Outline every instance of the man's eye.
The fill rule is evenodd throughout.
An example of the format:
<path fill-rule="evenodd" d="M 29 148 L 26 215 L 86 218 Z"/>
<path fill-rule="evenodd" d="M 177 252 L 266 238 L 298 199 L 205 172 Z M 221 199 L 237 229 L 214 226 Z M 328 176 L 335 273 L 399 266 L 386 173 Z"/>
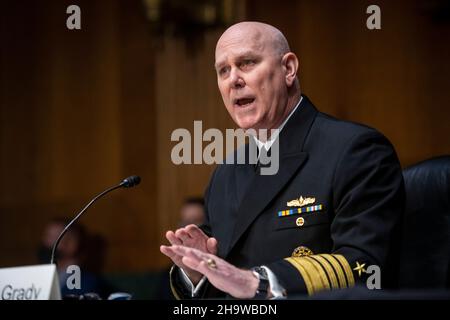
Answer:
<path fill-rule="evenodd" d="M 256 63 L 256 61 L 252 59 L 244 59 L 246 60 L 242 60 L 242 62 L 240 64 L 240 68 L 243 69 L 248 69 L 253 67 Z"/>
<path fill-rule="evenodd" d="M 225 75 L 227 73 L 228 69 L 229 68 L 220 68 L 218 73 L 220 74 L 218 75 Z"/>
<path fill-rule="evenodd" d="M 243 61 L 243 65 L 247 66 L 254 65 L 255 63 L 255 61 L 251 59 L 247 59 Z"/>

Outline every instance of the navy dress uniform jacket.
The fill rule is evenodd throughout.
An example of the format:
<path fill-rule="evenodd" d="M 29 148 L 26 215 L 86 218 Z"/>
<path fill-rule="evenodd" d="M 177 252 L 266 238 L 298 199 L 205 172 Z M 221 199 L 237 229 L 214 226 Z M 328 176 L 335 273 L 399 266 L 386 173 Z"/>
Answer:
<path fill-rule="evenodd" d="M 364 284 L 369 274 L 364 272 L 371 264 L 380 267 L 382 287 L 395 287 L 398 251 L 398 229 L 404 207 L 404 188 L 401 167 L 392 145 L 382 134 L 369 127 L 336 119 L 318 111 L 305 95 L 303 100 L 280 133 L 279 139 L 279 169 L 276 175 L 260 175 L 253 164 L 224 164 L 217 167 L 212 176 L 206 194 L 207 222 L 203 229 L 218 240 L 218 255 L 237 267 L 246 268 L 263 265 L 271 269 L 290 297 L 300 294 L 313 294 L 319 291 L 350 287 L 359 283 Z M 178 272 L 171 272 L 172 292 L 179 298 L 191 298 L 179 281 Z M 225 297 L 224 293 L 207 283 L 202 292 L 201 297 Z M 287 202 L 301 198 L 315 201 L 302 206 L 288 206 Z"/>

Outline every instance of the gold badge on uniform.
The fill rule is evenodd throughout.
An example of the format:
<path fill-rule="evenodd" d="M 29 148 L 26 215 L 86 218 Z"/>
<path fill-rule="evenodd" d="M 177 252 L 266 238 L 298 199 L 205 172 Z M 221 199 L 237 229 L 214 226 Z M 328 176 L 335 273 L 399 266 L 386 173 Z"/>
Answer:
<path fill-rule="evenodd" d="M 313 251 L 308 248 L 304 246 L 300 246 L 296 248 L 295 248 L 293 252 L 292 253 L 292 257 L 301 257 L 306 256 L 313 255 Z"/>
<path fill-rule="evenodd" d="M 295 199 L 287 202 L 287 206 L 290 207 L 302 207 L 306 205 L 315 203 L 315 200 L 317 200 L 313 197 L 307 197 L 303 198 L 301 195 L 298 199 Z"/>
<path fill-rule="evenodd" d="M 296 219 L 296 225 L 299 227 L 303 226 L 305 222 L 304 218 L 302 217 L 300 217 Z"/>

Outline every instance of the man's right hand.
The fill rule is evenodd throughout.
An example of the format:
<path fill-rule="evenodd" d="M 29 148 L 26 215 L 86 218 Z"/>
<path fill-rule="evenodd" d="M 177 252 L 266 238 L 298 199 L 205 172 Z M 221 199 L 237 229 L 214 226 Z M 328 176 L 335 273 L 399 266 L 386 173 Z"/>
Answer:
<path fill-rule="evenodd" d="M 173 245 L 181 245 L 199 250 L 205 253 L 216 255 L 217 253 L 217 241 L 214 237 L 209 237 L 197 226 L 192 224 L 183 228 L 179 228 L 174 232 L 170 230 L 166 233 L 167 240 Z M 199 272 L 185 266 L 182 261 L 182 257 L 174 252 L 171 246 L 162 245 L 159 250 L 167 256 L 179 267 L 183 269 L 194 285 L 196 285 L 201 279 L 203 275 Z"/>

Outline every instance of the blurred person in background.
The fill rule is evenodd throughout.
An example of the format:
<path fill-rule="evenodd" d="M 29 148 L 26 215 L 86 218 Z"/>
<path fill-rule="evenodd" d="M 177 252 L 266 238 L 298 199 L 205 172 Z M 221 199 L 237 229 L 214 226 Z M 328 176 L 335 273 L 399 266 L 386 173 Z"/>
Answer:
<path fill-rule="evenodd" d="M 203 225 L 205 218 L 204 200 L 200 197 L 192 197 L 186 199 L 183 204 L 180 211 L 181 219 L 180 226 L 186 226 L 190 224 L 194 224 L 198 226 Z"/>
<path fill-rule="evenodd" d="M 103 259 L 105 255 L 105 242 L 98 241 L 99 237 L 96 235 L 90 235 L 82 225 L 78 224 L 73 224 L 66 233 L 60 242 L 55 255 L 55 261 L 58 273 L 62 297 L 75 296 L 79 296 L 88 293 L 95 293 L 102 297 L 106 297 L 112 290 L 100 275 L 102 263 L 98 259 Z M 38 261 L 41 265 L 50 263 L 52 249 L 53 245 L 69 220 L 57 218 L 49 221 L 44 230 L 41 244 L 38 250 Z M 68 271 L 69 267 L 74 265 L 80 267 L 80 288 L 69 288 L 67 284 L 74 282 L 69 279 L 74 273 L 74 271 Z M 102 243 L 101 247 L 98 243 Z"/>
<path fill-rule="evenodd" d="M 51 258 L 52 248 L 57 239 L 59 235 L 63 230 L 65 225 L 65 220 L 56 218 L 49 221 L 46 225 L 42 234 L 41 241 L 37 254 L 37 259 L 39 264 L 46 264 L 50 263 Z"/>

